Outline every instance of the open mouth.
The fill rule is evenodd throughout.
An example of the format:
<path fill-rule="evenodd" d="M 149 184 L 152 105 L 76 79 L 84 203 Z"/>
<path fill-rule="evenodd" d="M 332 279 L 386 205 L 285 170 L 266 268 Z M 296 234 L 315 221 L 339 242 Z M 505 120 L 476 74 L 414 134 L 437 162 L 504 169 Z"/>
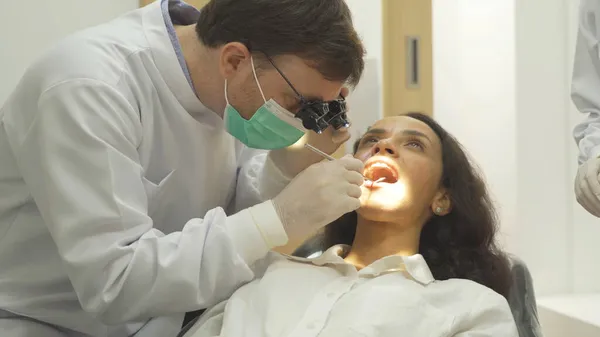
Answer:
<path fill-rule="evenodd" d="M 365 168 L 364 173 L 365 178 L 373 182 L 385 183 L 392 184 L 398 182 L 398 174 L 397 170 L 387 164 L 383 162 L 377 162 L 372 163 Z"/>

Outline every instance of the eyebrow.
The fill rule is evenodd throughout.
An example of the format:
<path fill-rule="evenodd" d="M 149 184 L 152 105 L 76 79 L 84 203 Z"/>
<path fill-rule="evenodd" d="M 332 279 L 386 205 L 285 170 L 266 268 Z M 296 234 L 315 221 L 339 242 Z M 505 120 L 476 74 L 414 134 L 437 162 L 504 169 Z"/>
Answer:
<path fill-rule="evenodd" d="M 384 134 L 388 132 L 387 130 L 378 128 L 369 128 L 365 133 L 364 135 L 377 134 Z"/>
<path fill-rule="evenodd" d="M 323 98 L 321 96 L 311 95 L 303 95 L 304 98 L 308 101 L 323 101 Z"/>
<path fill-rule="evenodd" d="M 322 97 L 311 95 L 303 95 L 303 93 L 301 97 L 302 97 L 307 101 L 322 101 Z M 286 93 L 286 97 L 287 96 L 298 101 L 300 98 L 294 91 Z"/>
<path fill-rule="evenodd" d="M 431 142 L 430 138 L 428 136 L 421 132 L 416 130 L 410 129 L 406 130 L 403 130 L 402 133 L 403 135 L 421 137 L 426 139 L 430 142 Z M 367 135 L 378 134 L 378 135 L 387 133 L 388 131 L 384 129 L 376 128 L 372 128 L 374 129 L 370 129 L 365 133 L 365 137 Z"/>
<path fill-rule="evenodd" d="M 402 134 L 403 133 L 405 135 L 415 136 L 419 137 L 424 138 L 431 142 L 431 141 L 428 136 L 421 132 L 416 130 L 408 129 L 410 130 L 403 130 Z"/>

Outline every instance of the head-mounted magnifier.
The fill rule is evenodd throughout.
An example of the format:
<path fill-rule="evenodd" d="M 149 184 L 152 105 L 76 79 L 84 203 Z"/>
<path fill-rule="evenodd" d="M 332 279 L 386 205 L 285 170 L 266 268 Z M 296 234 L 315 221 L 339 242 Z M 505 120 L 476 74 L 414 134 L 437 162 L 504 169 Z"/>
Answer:
<path fill-rule="evenodd" d="M 304 128 L 311 130 L 317 133 L 321 133 L 331 125 L 336 130 L 345 127 L 349 127 L 350 123 L 347 116 L 347 111 L 345 98 L 340 95 L 340 98 L 331 101 L 315 100 L 306 100 L 295 88 L 281 70 L 277 67 L 269 56 L 265 54 L 268 60 L 292 89 L 300 100 L 300 108 L 294 116 L 302 121 Z"/>

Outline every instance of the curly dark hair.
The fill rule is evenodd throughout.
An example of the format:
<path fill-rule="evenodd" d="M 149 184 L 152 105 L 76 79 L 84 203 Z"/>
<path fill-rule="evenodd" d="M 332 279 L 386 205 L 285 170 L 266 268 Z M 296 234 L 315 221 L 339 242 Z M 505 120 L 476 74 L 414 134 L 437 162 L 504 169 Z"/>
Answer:
<path fill-rule="evenodd" d="M 511 285 L 510 264 L 508 258 L 496 245 L 495 238 L 498 228 L 497 216 L 483 179 L 476 167 L 470 160 L 458 141 L 429 116 L 417 113 L 411 113 L 404 116 L 418 120 L 428 125 L 441 140 L 443 168 L 441 183 L 447 190 L 451 201 L 452 209 L 450 213 L 444 216 L 432 216 L 423 227 L 420 238 L 419 253 L 423 256 L 436 280 L 445 280 L 453 278 L 468 279 L 488 287 L 507 298 Z M 351 244 L 354 240 L 358 215 L 354 212 L 346 215 L 327 226 L 318 244 L 325 249 L 336 244 Z M 357 149 L 358 142 L 354 145 L 354 153 Z"/>

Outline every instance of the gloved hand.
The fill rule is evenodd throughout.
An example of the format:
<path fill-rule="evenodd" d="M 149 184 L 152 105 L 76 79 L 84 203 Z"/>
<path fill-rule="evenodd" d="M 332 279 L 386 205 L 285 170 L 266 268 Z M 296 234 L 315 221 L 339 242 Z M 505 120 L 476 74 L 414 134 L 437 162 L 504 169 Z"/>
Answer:
<path fill-rule="evenodd" d="M 270 151 L 269 155 L 274 164 L 288 177 L 293 177 L 311 165 L 323 160 L 323 158 L 313 152 L 302 147 L 291 146 L 287 148 L 274 150 Z M 328 154 L 333 154 L 343 144 L 350 138 L 349 128 L 342 128 L 335 131 L 331 126 L 320 134 L 310 131 L 304 136 L 307 143 Z M 342 88 L 341 95 L 345 98 L 348 94 L 348 88 Z"/>
<path fill-rule="evenodd" d="M 349 155 L 338 160 L 321 162 L 311 166 L 301 173 L 288 184 L 279 195 L 272 200 L 289 239 L 306 237 L 345 214 L 360 208 L 361 186 L 364 180 L 362 175 L 364 164 L 359 160 Z"/>
<path fill-rule="evenodd" d="M 599 175 L 600 171 L 600 158 L 592 158 L 580 166 L 575 181 L 575 192 L 578 203 L 585 208 L 588 212 L 597 217 L 600 217 L 600 179 Z"/>

